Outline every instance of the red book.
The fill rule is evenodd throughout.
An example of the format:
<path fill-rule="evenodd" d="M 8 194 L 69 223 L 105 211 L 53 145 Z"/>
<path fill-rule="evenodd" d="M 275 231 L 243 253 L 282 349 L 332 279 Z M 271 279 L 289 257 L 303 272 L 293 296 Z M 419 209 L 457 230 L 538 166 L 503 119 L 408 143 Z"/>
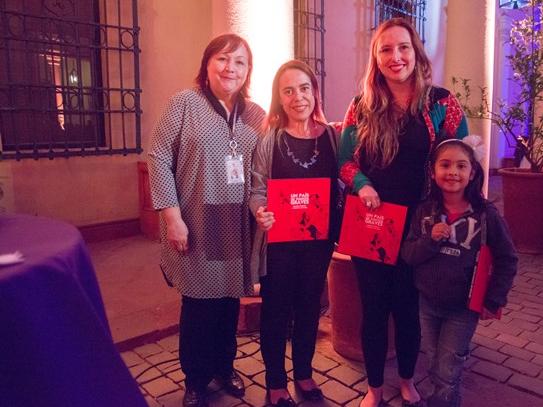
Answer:
<path fill-rule="evenodd" d="M 469 295 L 468 308 L 479 313 L 482 313 L 484 306 L 484 302 L 492 270 L 492 256 L 488 245 L 483 244 L 477 256 L 476 263 L 472 279 Z M 501 319 L 501 310 L 500 308 L 496 314 L 497 319 Z"/>
<path fill-rule="evenodd" d="M 330 198 L 330 178 L 303 178 L 301 179 L 270 179 L 267 184 L 268 202 L 267 210 L 274 213 L 275 222 L 268 232 L 268 243 L 311 240 L 323 240 L 328 238 L 329 230 Z"/>
<path fill-rule="evenodd" d="M 348 195 L 346 201 L 339 242 L 338 252 L 374 261 L 393 265 L 396 264 L 402 238 L 407 212 L 407 207 L 389 203 L 383 203 L 375 210 L 370 210 L 363 204 L 358 196 Z"/>

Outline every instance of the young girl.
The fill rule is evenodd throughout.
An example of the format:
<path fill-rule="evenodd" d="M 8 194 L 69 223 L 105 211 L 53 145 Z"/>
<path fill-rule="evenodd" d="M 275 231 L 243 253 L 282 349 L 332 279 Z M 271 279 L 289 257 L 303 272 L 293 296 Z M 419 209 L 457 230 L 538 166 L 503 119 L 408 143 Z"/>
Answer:
<path fill-rule="evenodd" d="M 484 198 L 481 191 L 484 177 L 482 168 L 475 158 L 473 147 L 458 139 L 450 139 L 438 144 L 430 160 L 432 184 L 429 199 L 420 205 L 411 223 L 411 228 L 402 248 L 402 255 L 405 261 L 415 267 L 415 284 L 420 293 L 420 315 L 424 348 L 429 359 L 429 373 L 434 389 L 428 400 L 428 407 L 456 407 L 461 405 L 460 384 L 463 365 L 469 355 L 469 344 L 476 328 L 479 318 L 484 319 L 495 317 L 499 309 L 504 306 L 516 272 L 517 260 L 514 247 L 506 225 L 495 206 Z M 484 302 L 483 312 L 479 314 L 467 308 L 468 295 L 477 255 L 481 245 L 481 237 L 485 232 L 493 260 L 493 269 Z"/>

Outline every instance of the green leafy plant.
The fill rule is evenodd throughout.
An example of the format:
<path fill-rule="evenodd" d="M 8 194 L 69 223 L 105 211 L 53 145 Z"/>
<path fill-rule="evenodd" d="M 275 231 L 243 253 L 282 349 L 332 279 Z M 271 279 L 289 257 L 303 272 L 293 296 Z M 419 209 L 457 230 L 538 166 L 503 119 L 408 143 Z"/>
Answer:
<path fill-rule="evenodd" d="M 478 104 L 471 104 L 469 99 L 473 97 L 469 79 L 453 77 L 452 80 L 454 92 L 468 117 L 490 120 L 506 138 L 508 145 L 516 147 L 529 163 L 532 172 L 543 172 L 543 34 L 541 24 L 541 18 L 543 14 L 543 0 L 530 0 L 529 6 L 525 8 L 524 17 L 513 21 L 508 41 L 511 46 L 512 53 L 506 57 L 509 61 L 513 74 L 509 80 L 515 83 L 518 91 L 514 100 L 508 102 L 501 100 L 497 101 L 494 111 L 491 102 L 488 97 L 488 91 L 486 87 L 478 86 L 479 100 Z"/>

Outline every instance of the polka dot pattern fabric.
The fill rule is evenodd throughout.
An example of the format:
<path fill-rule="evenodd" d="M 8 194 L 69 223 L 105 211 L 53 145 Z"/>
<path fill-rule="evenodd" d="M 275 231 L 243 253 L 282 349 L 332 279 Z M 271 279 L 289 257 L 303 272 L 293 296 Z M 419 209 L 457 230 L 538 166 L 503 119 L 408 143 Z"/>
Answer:
<path fill-rule="evenodd" d="M 245 109 L 235 122 L 233 136 L 238 144 L 237 154 L 242 154 L 245 184 L 227 184 L 225 157 L 230 153 L 231 132 L 225 119 L 216 112 L 206 97 L 198 90 L 192 89 L 177 93 L 170 100 L 154 130 L 148 159 L 152 202 L 156 210 L 178 206 L 189 231 L 189 252 L 184 256 L 167 244 L 165 224 L 161 218 L 161 268 L 166 278 L 183 295 L 195 298 L 241 297 L 252 293 L 254 280 L 250 272 L 250 217 L 247 203 L 251 177 L 249 176 L 252 153 L 260 135 L 264 112 L 258 105 L 247 101 Z"/>

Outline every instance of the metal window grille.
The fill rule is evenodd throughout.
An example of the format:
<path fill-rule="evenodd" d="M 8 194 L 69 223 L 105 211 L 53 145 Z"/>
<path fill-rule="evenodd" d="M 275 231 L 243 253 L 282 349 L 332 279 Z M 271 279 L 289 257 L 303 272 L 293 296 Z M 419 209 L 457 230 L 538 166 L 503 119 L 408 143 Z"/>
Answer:
<path fill-rule="evenodd" d="M 324 36 L 325 32 L 324 23 L 324 0 L 294 0 L 294 32 L 295 58 L 303 61 L 311 67 L 319 80 L 319 84 L 322 100 L 324 101 L 325 68 L 324 47 Z"/>
<path fill-rule="evenodd" d="M 375 0 L 375 25 L 376 27 L 381 23 L 386 20 L 397 17 L 402 17 L 410 21 L 417 31 L 423 42 L 425 41 L 425 33 L 424 24 L 426 20 L 426 0 Z"/>
<path fill-rule="evenodd" d="M 0 0 L 0 158 L 12 159 L 122 154 L 141 153 L 141 119 L 140 96 L 137 0 Z"/>

